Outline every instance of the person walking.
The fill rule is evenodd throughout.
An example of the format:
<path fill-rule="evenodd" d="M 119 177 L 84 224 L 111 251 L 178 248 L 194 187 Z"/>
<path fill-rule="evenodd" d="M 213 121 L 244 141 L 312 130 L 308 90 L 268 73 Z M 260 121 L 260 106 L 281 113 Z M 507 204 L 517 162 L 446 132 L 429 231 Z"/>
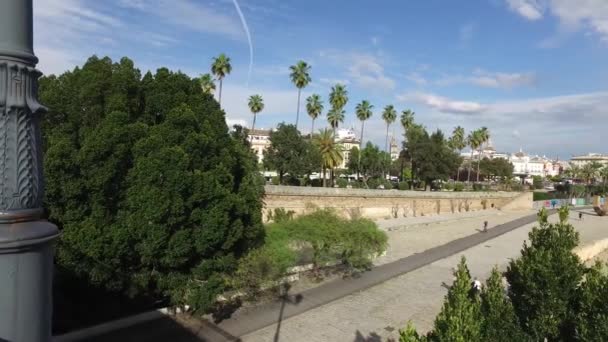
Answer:
<path fill-rule="evenodd" d="M 580 211 L 578 215 L 579 217 L 579 221 L 583 219 L 583 213 L 581 212 Z"/>
<path fill-rule="evenodd" d="M 486 221 L 488 220 L 484 221 L 483 230 L 484 233 L 487 232 L 488 225 L 488 221 Z"/>

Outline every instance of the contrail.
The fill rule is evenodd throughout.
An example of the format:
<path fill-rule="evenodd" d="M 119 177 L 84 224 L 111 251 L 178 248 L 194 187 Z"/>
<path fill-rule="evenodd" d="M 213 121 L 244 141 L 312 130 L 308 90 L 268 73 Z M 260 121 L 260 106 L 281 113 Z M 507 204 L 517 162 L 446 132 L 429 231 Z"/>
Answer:
<path fill-rule="evenodd" d="M 241 10 L 237 0 L 233 0 L 233 3 L 239 16 L 247 37 L 249 46 L 249 57 L 250 57 L 248 73 L 246 85 L 248 87 L 252 71 L 253 63 L 253 46 L 251 37 L 247 22 Z"/>

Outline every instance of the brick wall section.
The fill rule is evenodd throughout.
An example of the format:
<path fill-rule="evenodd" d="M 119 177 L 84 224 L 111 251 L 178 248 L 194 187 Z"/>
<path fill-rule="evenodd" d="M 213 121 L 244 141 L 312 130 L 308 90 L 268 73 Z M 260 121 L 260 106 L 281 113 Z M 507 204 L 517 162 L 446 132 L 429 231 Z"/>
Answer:
<path fill-rule="evenodd" d="M 268 221 L 268 213 L 276 208 L 295 211 L 296 215 L 312 211 L 316 208 L 333 208 L 340 214 L 346 217 L 358 215 L 373 219 L 397 217 L 408 217 L 436 215 L 442 213 L 451 213 L 489 209 L 494 205 L 495 208 L 509 207 L 508 204 L 515 201 L 517 205 L 511 205 L 509 209 L 521 209 L 532 208 L 532 196 L 524 196 L 518 192 L 434 192 L 387 190 L 349 189 L 277 186 L 265 186 L 265 197 L 264 220 Z"/>

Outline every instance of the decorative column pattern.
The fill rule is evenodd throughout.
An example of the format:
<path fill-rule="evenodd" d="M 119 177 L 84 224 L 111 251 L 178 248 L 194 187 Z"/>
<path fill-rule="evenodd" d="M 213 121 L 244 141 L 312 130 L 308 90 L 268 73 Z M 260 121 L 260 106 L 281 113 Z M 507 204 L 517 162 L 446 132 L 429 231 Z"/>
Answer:
<path fill-rule="evenodd" d="M 0 168 L 3 172 L 0 178 L 0 211 L 27 210 L 32 214 L 41 211 L 42 205 L 42 170 L 41 156 L 39 149 L 41 142 L 39 126 L 40 122 L 40 114 L 46 110 L 37 100 L 37 80 L 41 73 L 34 68 L 18 62 L 0 60 Z"/>

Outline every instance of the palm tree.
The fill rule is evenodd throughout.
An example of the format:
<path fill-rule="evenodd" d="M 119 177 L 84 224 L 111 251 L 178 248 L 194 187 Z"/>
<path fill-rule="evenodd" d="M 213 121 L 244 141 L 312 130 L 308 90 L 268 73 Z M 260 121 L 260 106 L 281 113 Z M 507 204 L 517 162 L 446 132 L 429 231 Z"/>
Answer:
<path fill-rule="evenodd" d="M 482 127 L 479 131 L 479 152 L 478 156 L 477 175 L 477 180 L 475 181 L 479 182 L 479 174 L 480 164 L 482 153 L 482 151 L 484 144 L 488 142 L 490 138 L 490 134 L 488 129 L 486 128 L 488 127 Z"/>
<path fill-rule="evenodd" d="M 357 118 L 361 121 L 361 129 L 360 144 L 359 149 L 360 151 L 363 145 L 364 122 L 369 119 L 372 115 L 372 111 L 373 107 L 367 100 L 363 100 L 363 101 L 356 105 L 356 114 Z"/>
<path fill-rule="evenodd" d="M 317 94 L 313 94 L 306 99 L 306 107 L 308 114 L 312 119 L 311 138 L 312 139 L 314 128 L 315 119 L 320 116 L 324 108 L 323 103 L 321 97 Z"/>
<path fill-rule="evenodd" d="M 338 128 L 339 124 L 343 122 L 345 117 L 345 113 L 344 109 L 332 108 L 327 115 L 327 118 L 329 123 L 332 128 L 334 135 L 337 127 Z"/>
<path fill-rule="evenodd" d="M 329 98 L 329 101 L 333 109 L 343 109 L 348 101 L 348 93 L 345 86 L 341 84 L 336 84 L 331 90 Z"/>
<path fill-rule="evenodd" d="M 590 163 L 584 164 L 580 171 L 580 173 L 583 177 L 584 178 L 587 185 L 590 185 L 592 180 L 594 180 L 597 178 L 602 167 L 602 164 L 601 164 L 597 162 L 594 162 Z"/>
<path fill-rule="evenodd" d="M 401 124 L 404 130 L 404 132 L 408 132 L 406 131 L 411 128 L 414 123 L 414 112 L 408 109 L 403 111 L 402 110 L 401 119 Z"/>
<path fill-rule="evenodd" d="M 207 73 L 200 76 L 199 80 L 202 92 L 205 94 L 213 94 L 216 89 L 216 87 L 214 81 L 212 77 L 209 73 Z"/>
<path fill-rule="evenodd" d="M 460 154 L 462 150 L 466 147 L 465 132 L 464 128 L 458 126 L 453 130 L 452 135 L 450 139 L 450 144 L 453 149 L 457 150 Z M 458 169 L 457 177 L 456 181 L 459 181 L 460 167 Z"/>
<path fill-rule="evenodd" d="M 321 130 L 319 135 L 315 136 L 314 142 L 319 150 L 321 156 L 322 164 L 323 187 L 326 187 L 326 170 L 328 169 L 332 170 L 343 162 L 343 153 L 341 145 L 337 144 L 335 141 L 335 137 L 333 132 L 327 129 Z"/>
<path fill-rule="evenodd" d="M 471 156 L 469 164 L 468 172 L 467 177 L 467 183 L 471 182 L 470 181 L 470 176 L 473 160 L 473 153 L 481 144 L 481 139 L 480 135 L 479 130 L 475 130 L 469 134 L 466 141 L 467 141 L 467 145 L 471 148 Z"/>
<path fill-rule="evenodd" d="M 382 119 L 385 121 L 386 125 L 386 135 L 385 146 L 385 150 L 387 153 L 391 153 L 388 149 L 388 138 L 389 128 L 391 124 L 395 121 L 397 117 L 397 113 L 393 105 L 387 105 L 384 109 L 382 115 Z"/>
<path fill-rule="evenodd" d="M 301 90 L 305 87 L 311 82 L 311 78 L 309 74 L 311 67 L 304 61 L 300 60 L 294 65 L 290 66 L 291 73 L 290 76 L 292 82 L 298 89 L 297 112 L 295 125 L 297 130 L 299 118 L 300 104 Z"/>
<path fill-rule="evenodd" d="M 582 175 L 582 171 L 581 167 L 575 164 L 571 164 L 567 170 L 565 170 L 565 174 L 573 180 L 575 180 Z"/>
<path fill-rule="evenodd" d="M 603 187 L 605 193 L 605 189 L 608 182 L 608 166 L 605 166 L 599 171 L 599 175 L 602 180 Z"/>
<path fill-rule="evenodd" d="M 219 80 L 219 97 L 218 101 L 221 107 L 222 88 L 223 82 L 224 77 L 231 73 L 232 67 L 230 62 L 230 58 L 223 53 L 222 53 L 217 57 L 213 58 L 213 62 L 211 68 L 212 74 L 216 76 L 217 80 Z"/>
<path fill-rule="evenodd" d="M 261 95 L 253 95 L 249 97 L 248 105 L 250 110 L 253 114 L 253 122 L 251 128 L 252 134 L 255 127 L 256 118 L 258 113 L 262 111 L 264 107 L 263 99 L 262 99 Z"/>

